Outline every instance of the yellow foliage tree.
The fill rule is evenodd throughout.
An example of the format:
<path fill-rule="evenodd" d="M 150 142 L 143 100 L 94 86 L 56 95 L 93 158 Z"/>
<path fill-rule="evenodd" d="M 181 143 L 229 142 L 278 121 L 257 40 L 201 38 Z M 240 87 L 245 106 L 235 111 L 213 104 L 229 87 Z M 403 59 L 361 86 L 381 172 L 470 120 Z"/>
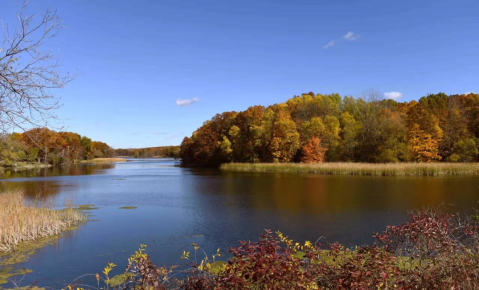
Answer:
<path fill-rule="evenodd" d="M 283 113 L 285 112 L 280 112 L 277 117 L 274 124 L 272 132 L 273 137 L 270 144 L 270 151 L 272 155 L 275 162 L 290 162 L 296 153 L 300 148 L 300 135 L 297 131 L 295 122 L 290 119 L 289 114 Z"/>
<path fill-rule="evenodd" d="M 411 147 L 411 150 L 416 160 L 420 162 L 431 162 L 437 160 L 441 160 L 442 158 L 439 154 L 439 143 L 438 139 L 432 137 L 432 135 L 427 133 L 423 130 L 421 130 L 418 124 L 414 124 L 411 128 L 409 132 L 409 143 Z"/>

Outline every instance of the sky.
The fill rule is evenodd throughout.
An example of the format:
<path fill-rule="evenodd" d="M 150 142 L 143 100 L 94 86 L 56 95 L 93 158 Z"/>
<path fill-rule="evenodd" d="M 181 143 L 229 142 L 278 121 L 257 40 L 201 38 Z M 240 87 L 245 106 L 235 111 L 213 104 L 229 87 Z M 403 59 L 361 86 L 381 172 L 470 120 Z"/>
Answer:
<path fill-rule="evenodd" d="M 169 0 L 67 0 L 30 0 L 27 12 L 36 13 L 46 8 L 56 9 L 65 26 L 54 38 L 45 43 L 45 49 L 57 50 L 64 70 L 78 75 L 66 88 L 55 92 L 64 105 L 58 111 L 65 129 L 106 143 L 115 148 L 131 148 L 176 145 L 214 115 L 226 111 L 240 111 L 254 105 L 268 106 L 311 91 L 322 94 L 337 93 L 341 95 L 360 96 L 364 90 L 373 89 L 381 91 L 384 97 L 406 102 L 433 93 L 459 94 L 479 91 L 479 0 L 432 1 L 304 0 L 250 0 L 236 1 L 214 0 L 191 1 Z M 14 26 L 14 15 L 20 8 L 15 0 L 0 0 L 0 20 Z"/>

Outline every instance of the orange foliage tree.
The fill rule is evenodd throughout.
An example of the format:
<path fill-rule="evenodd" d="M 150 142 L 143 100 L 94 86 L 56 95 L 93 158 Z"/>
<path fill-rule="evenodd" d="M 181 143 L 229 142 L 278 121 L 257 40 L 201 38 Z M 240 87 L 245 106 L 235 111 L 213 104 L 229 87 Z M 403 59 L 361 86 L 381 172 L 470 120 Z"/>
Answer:
<path fill-rule="evenodd" d="M 302 148 L 303 152 L 303 156 L 301 160 L 304 163 L 323 163 L 325 160 L 325 154 L 327 150 L 327 149 L 322 147 L 321 144 L 321 139 L 317 137 L 312 137 Z"/>

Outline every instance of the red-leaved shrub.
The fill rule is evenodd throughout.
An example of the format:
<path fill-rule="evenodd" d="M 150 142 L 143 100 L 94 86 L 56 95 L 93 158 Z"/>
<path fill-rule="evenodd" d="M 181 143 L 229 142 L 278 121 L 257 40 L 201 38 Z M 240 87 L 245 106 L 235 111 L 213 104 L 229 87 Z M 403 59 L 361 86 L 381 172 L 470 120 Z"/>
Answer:
<path fill-rule="evenodd" d="M 141 249 L 130 258 L 127 270 L 132 277 L 119 288 L 160 289 L 474 289 L 479 288 L 479 255 L 478 222 L 473 218 L 462 215 L 429 210 L 424 210 L 410 215 L 410 220 L 403 225 L 386 227 L 385 231 L 374 235 L 377 241 L 374 245 L 349 249 L 337 243 L 332 244 L 324 248 L 306 241 L 303 245 L 293 242 L 278 231 L 275 236 L 268 230 L 261 236 L 258 242 L 241 241 L 239 246 L 230 249 L 231 258 L 220 266 L 215 259 L 222 256 L 219 251 L 209 259 L 206 253 L 200 262 L 194 261 L 182 266 L 162 267 L 155 266 Z M 189 260 L 189 253 L 185 251 L 181 259 Z M 201 248 L 194 244 L 195 255 Z"/>

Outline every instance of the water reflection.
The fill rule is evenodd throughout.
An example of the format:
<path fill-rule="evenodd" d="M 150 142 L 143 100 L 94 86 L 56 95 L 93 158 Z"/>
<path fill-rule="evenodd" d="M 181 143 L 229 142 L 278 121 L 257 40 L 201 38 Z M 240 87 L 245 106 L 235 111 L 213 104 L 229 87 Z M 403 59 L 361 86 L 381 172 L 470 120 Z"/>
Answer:
<path fill-rule="evenodd" d="M 474 206 L 479 198 L 479 179 L 475 177 L 410 177 L 406 178 L 390 177 L 327 176 L 308 174 L 223 172 L 218 177 L 217 184 L 210 179 L 194 179 L 195 184 L 191 185 L 204 194 L 218 191 L 218 186 L 222 187 L 221 191 L 229 200 L 230 205 L 246 206 L 258 209 L 265 209 L 287 211 L 293 214 L 323 214 L 327 213 L 334 214 L 352 211 L 381 210 L 390 209 L 409 210 L 422 208 L 426 206 L 437 206 L 441 204 L 453 204 L 460 210 Z M 204 172 L 198 171 L 196 175 L 211 176 L 212 172 Z M 247 202 L 244 197 L 248 197 Z"/>
<path fill-rule="evenodd" d="M 7 189 L 16 190 L 20 190 L 24 192 L 26 197 L 31 200 L 39 198 L 43 198 L 54 197 L 58 194 L 63 190 L 67 188 L 73 188 L 77 186 L 74 184 L 65 184 L 58 181 L 52 180 L 39 180 L 37 181 L 9 182 L 10 183 L 0 182 L 0 192 Z"/>
<path fill-rule="evenodd" d="M 16 170 L 12 169 L 5 170 L 3 174 L 3 179 L 17 178 L 38 177 L 61 176 L 70 175 L 68 176 L 84 175 L 101 174 L 106 170 L 114 168 L 117 165 L 112 163 L 113 164 L 80 164 L 64 166 L 58 166 L 47 168 L 40 168 L 31 170 L 21 171 Z"/>

